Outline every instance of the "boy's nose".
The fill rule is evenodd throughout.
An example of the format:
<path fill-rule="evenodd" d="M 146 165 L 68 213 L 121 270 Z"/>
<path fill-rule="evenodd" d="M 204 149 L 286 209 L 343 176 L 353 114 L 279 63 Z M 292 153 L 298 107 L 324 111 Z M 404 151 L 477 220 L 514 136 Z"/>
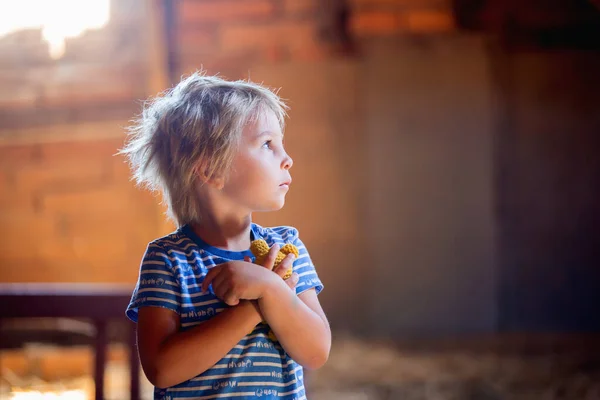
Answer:
<path fill-rule="evenodd" d="M 293 160 L 287 153 L 286 156 L 283 161 L 283 163 L 282 165 L 285 170 L 286 168 L 286 170 L 291 168 L 293 164 Z"/>

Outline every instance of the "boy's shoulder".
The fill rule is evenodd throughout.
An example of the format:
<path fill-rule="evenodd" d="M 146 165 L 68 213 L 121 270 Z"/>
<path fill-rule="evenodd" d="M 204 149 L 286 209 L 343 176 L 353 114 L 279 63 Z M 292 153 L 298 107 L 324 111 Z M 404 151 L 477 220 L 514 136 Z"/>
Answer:
<path fill-rule="evenodd" d="M 184 234 L 179 229 L 172 232 L 161 237 L 156 238 L 149 242 L 148 245 L 149 248 L 157 248 L 167 250 L 172 249 L 176 249 L 187 248 L 192 242 L 190 238 Z"/>
<path fill-rule="evenodd" d="M 257 224 L 253 223 L 252 227 L 257 237 L 264 239 L 268 242 L 274 242 L 293 243 L 298 237 L 298 231 L 295 227 L 287 226 L 263 227 Z"/>

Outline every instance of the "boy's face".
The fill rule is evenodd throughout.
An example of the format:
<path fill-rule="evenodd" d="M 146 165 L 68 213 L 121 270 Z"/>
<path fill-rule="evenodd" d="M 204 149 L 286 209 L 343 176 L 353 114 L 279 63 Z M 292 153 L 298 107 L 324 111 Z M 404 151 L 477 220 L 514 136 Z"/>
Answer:
<path fill-rule="evenodd" d="M 269 110 L 260 114 L 255 122 L 247 124 L 243 131 L 239 147 L 235 156 L 228 178 L 225 182 L 221 192 L 236 204 L 253 212 L 278 210 L 282 208 L 291 182 L 291 176 L 289 170 L 294 162 L 284 149 L 283 137 L 278 120 L 274 112 Z"/>

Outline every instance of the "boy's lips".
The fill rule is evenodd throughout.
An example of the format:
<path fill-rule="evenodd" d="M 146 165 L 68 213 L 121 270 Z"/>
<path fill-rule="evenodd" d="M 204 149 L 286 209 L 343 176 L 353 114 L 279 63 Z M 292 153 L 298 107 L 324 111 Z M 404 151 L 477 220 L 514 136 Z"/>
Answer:
<path fill-rule="evenodd" d="M 289 181 L 286 181 L 280 184 L 279 186 L 282 187 L 288 187 L 290 186 L 292 181 L 291 180 L 287 180 Z"/>

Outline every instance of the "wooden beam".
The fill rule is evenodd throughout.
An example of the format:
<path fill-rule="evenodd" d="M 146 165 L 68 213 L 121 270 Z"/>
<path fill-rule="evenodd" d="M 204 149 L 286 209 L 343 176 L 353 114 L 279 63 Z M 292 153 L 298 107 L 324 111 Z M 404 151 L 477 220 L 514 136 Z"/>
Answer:
<path fill-rule="evenodd" d="M 350 6 L 347 0 L 330 0 L 328 1 L 318 1 L 318 20 L 319 26 L 318 31 L 319 39 L 325 44 L 329 46 L 332 51 L 343 54 L 351 54 L 356 50 L 350 33 L 349 20 L 351 11 Z"/>
<path fill-rule="evenodd" d="M 600 23 L 600 14 L 593 4 L 600 6 L 600 0 L 557 0 L 550 2 L 539 0 L 533 0 L 526 2 L 515 0 L 453 0 L 453 10 L 459 26 L 465 29 L 498 32 L 504 30 L 508 27 L 521 31 L 534 32 L 538 30 L 551 30 Z"/>
<path fill-rule="evenodd" d="M 79 124 L 89 122 L 112 121 L 119 121 L 131 119 L 139 110 L 139 106 L 133 99 L 117 101 L 111 100 L 95 101 L 91 101 L 85 104 L 56 105 L 33 107 L 7 107 L 0 110 L 0 136 L 4 136 L 4 132 L 28 128 L 41 127 L 45 126 L 50 131 L 52 125 L 56 125 Z"/>
<path fill-rule="evenodd" d="M 178 55 L 179 55 L 177 43 L 177 29 L 179 29 L 177 21 L 177 12 L 176 7 L 179 2 L 171 0 L 163 0 L 164 32 L 164 36 L 166 39 L 167 73 L 171 85 L 175 84 L 178 80 L 178 74 L 180 74 L 180 69 Z"/>
<path fill-rule="evenodd" d="M 123 127 L 127 125 L 131 115 L 129 115 L 126 119 L 109 121 L 104 120 L 93 122 L 88 121 L 76 124 L 68 123 L 53 125 L 21 126 L 15 129 L 0 129 L 0 148 L 18 145 L 27 145 L 45 143 L 53 143 L 71 141 L 96 141 L 116 139 L 123 139 L 125 135 Z"/>
<path fill-rule="evenodd" d="M 168 39 L 166 31 L 165 5 L 170 1 L 156 0 L 150 0 L 144 3 L 146 6 L 146 13 L 149 30 L 146 44 L 147 48 L 148 78 L 146 85 L 147 94 L 152 96 L 166 89 L 171 85 L 172 75 L 170 69 Z"/>
<path fill-rule="evenodd" d="M 600 0 L 555 0 L 551 2 L 540 0 L 533 0 L 526 2 L 515 0 L 453 0 L 453 11 L 459 28 L 470 30 L 488 32 L 499 36 L 506 47 L 525 50 L 544 49 L 600 49 L 600 13 L 597 7 L 600 3 Z"/>

